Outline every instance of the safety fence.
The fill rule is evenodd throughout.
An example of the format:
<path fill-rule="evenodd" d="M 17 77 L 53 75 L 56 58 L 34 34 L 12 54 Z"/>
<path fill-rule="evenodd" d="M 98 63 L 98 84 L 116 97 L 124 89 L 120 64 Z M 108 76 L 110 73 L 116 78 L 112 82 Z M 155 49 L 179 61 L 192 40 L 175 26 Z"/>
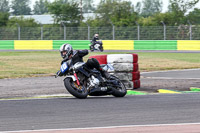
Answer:
<path fill-rule="evenodd" d="M 0 27 L 0 40 L 91 40 L 93 36 L 95 33 L 99 33 L 100 38 L 104 40 L 200 40 L 200 26 L 198 25 L 191 25 L 169 26 L 165 25 L 161 26 L 139 26 L 141 25 L 135 26 L 119 27 L 112 25 L 114 26 L 102 27 L 89 27 L 91 26 L 83 27 L 70 27 L 59 25 L 61 26 L 49 26 L 44 25 L 40 27 L 23 27 L 18 25 L 18 27 Z"/>
<path fill-rule="evenodd" d="M 102 40 L 103 44 L 104 50 L 196 50 L 200 50 L 200 40 Z M 71 44 L 74 49 L 89 49 L 90 40 L 1 40 L 0 43 L 0 49 L 3 50 L 57 50 L 62 44 L 67 43 Z"/>

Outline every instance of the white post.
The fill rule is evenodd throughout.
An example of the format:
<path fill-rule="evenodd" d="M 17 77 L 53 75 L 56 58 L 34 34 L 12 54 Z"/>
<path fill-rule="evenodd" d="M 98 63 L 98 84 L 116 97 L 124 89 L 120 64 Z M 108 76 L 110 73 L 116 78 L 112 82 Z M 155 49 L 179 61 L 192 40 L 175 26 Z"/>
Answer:
<path fill-rule="evenodd" d="M 88 40 L 90 40 L 90 27 L 88 23 L 86 23 L 88 27 Z"/>
<path fill-rule="evenodd" d="M 192 25 L 190 21 L 188 19 L 189 27 L 190 39 L 191 41 L 192 39 Z"/>
<path fill-rule="evenodd" d="M 163 28 L 164 32 L 163 33 L 164 39 L 165 41 L 166 39 L 166 26 L 164 22 L 162 20 L 161 22 L 163 25 L 164 30 Z"/>
<path fill-rule="evenodd" d="M 21 37 L 20 36 L 20 25 L 17 23 L 16 23 L 18 27 L 18 39 L 19 41 Z"/>
<path fill-rule="evenodd" d="M 41 24 L 40 23 L 41 27 L 41 40 L 43 40 L 43 25 Z"/>
<path fill-rule="evenodd" d="M 136 22 L 137 26 L 137 31 L 138 35 L 137 36 L 139 41 L 140 39 L 140 24 L 139 26 L 138 22 Z"/>
<path fill-rule="evenodd" d="M 113 40 L 115 40 L 115 28 L 114 24 L 110 21 L 111 24 L 113 29 Z"/>
<path fill-rule="evenodd" d="M 63 25 L 64 29 L 64 40 L 66 40 L 66 27 L 64 23 L 62 22 L 60 23 Z"/>

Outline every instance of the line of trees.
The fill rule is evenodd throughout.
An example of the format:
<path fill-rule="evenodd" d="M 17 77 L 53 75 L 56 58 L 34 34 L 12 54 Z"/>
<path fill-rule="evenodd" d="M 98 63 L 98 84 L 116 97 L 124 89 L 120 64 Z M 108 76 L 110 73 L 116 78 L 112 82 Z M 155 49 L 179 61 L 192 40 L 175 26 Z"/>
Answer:
<path fill-rule="evenodd" d="M 75 27 L 80 26 L 84 26 L 88 24 L 95 27 L 106 26 L 114 24 L 116 26 L 136 26 L 136 22 L 142 26 L 155 26 L 162 25 L 162 21 L 169 26 L 174 26 L 178 25 L 191 23 L 194 25 L 200 25 L 200 8 L 194 8 L 199 1 L 200 0 L 169 0 L 168 11 L 162 12 L 163 5 L 162 0 L 143 0 L 139 2 L 134 5 L 130 0 L 101 0 L 97 6 L 94 6 L 94 0 L 55 0 L 54 2 L 50 2 L 47 0 L 37 0 L 34 5 L 32 10 L 30 4 L 30 0 L 12 0 L 9 4 L 9 0 L 0 0 L 0 26 L 16 26 L 16 22 L 22 26 L 38 26 L 38 23 L 31 19 L 24 19 L 23 17 L 17 18 L 8 18 L 12 15 L 29 15 L 33 14 L 37 15 L 46 14 L 51 14 L 54 16 L 54 20 L 55 24 L 60 24 L 60 22 L 68 22 L 68 26 L 73 26 Z M 95 13 L 95 18 L 91 18 L 84 22 L 83 13 L 87 13 L 90 12 Z"/>
<path fill-rule="evenodd" d="M 36 15 L 47 14 L 49 13 L 48 6 L 49 4 L 53 4 L 48 0 L 38 0 L 34 3 L 33 8 L 34 9 L 31 9 L 30 4 L 31 4 L 31 0 L 11 0 L 10 4 L 9 1 L 10 0 L 1 0 L 0 3 L 0 12 L 9 12 L 13 15 L 32 15 L 32 14 Z M 59 3 L 66 4 L 71 3 L 73 2 L 78 4 L 80 8 L 81 4 L 84 12 L 93 12 L 95 10 L 93 2 L 93 0 L 81 0 L 82 1 L 80 6 L 79 2 L 80 0 L 56 0 L 52 3 L 55 4 Z"/>

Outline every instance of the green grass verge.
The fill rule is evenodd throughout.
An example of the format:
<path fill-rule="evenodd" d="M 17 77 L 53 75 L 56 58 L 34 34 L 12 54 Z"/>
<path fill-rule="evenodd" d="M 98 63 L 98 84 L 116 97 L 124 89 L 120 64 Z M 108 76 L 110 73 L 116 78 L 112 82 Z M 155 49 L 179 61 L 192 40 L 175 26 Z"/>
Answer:
<path fill-rule="evenodd" d="M 60 68 L 60 63 L 62 59 L 61 60 L 60 53 L 57 51 L 23 51 L 25 52 L 19 51 L 12 51 L 8 52 L 2 51 L 0 53 L 0 78 L 13 78 L 30 77 L 41 76 L 52 75 L 57 72 Z M 139 62 L 139 69 L 141 72 L 148 71 L 171 70 L 174 69 L 183 69 L 200 68 L 200 53 L 152 53 L 138 52 Z M 119 54 L 128 53 L 126 52 L 117 52 L 113 53 L 105 52 L 90 52 L 88 56 L 83 57 L 85 62 L 87 60 L 89 56 L 103 54 Z"/>

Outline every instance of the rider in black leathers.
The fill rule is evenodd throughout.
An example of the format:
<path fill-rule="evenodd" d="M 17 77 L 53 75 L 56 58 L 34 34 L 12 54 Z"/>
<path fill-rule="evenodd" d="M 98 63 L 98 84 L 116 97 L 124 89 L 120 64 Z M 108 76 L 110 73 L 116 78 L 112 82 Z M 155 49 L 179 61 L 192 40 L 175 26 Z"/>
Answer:
<path fill-rule="evenodd" d="M 71 59 L 73 64 L 77 63 L 78 62 L 83 62 L 83 57 L 87 55 L 88 54 L 88 50 L 79 50 L 73 51 L 73 49 L 71 45 L 69 44 L 63 44 L 60 48 L 60 52 L 63 59 L 63 62 L 62 60 L 61 65 L 65 62 Z M 97 59 L 93 58 L 90 59 L 89 58 L 85 64 L 89 69 L 91 69 L 95 68 L 99 71 L 101 72 L 102 76 L 106 78 L 107 80 L 110 76 L 110 74 L 102 69 L 100 66 L 100 65 Z M 62 74 L 59 70 L 57 73 L 58 76 L 63 76 L 63 72 Z"/>
<path fill-rule="evenodd" d="M 92 40 L 92 45 L 91 46 L 94 50 L 94 46 L 97 42 L 98 39 L 99 41 L 99 35 L 98 34 L 94 34 L 94 36 Z"/>

